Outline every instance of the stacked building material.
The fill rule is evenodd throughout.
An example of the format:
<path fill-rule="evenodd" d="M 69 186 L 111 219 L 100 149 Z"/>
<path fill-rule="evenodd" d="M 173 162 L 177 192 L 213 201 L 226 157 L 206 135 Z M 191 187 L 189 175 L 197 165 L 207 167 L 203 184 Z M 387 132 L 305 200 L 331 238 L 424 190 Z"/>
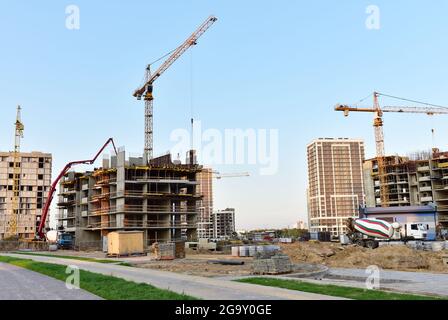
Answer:
<path fill-rule="evenodd" d="M 267 246 L 246 246 L 232 247 L 232 256 L 237 257 L 255 257 L 258 253 L 269 252 L 273 255 L 276 252 L 280 251 L 280 246 L 269 245 Z"/>
<path fill-rule="evenodd" d="M 183 259 L 186 257 L 185 248 L 185 242 L 181 241 L 177 241 L 179 242 L 175 242 L 175 258 L 178 259 Z"/>
<path fill-rule="evenodd" d="M 176 247 L 175 243 L 154 243 L 153 246 L 155 254 L 157 260 L 174 260 L 176 257 Z"/>
<path fill-rule="evenodd" d="M 256 274 L 283 274 L 292 272 L 293 266 L 290 259 L 288 255 L 277 253 L 271 256 L 271 253 L 262 253 L 256 255 L 253 265 L 255 275 Z"/>

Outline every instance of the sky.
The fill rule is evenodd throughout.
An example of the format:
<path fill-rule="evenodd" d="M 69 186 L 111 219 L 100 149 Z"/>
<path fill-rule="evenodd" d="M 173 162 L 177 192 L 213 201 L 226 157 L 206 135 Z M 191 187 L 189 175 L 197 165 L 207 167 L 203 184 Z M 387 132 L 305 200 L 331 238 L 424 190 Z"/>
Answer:
<path fill-rule="evenodd" d="M 345 1 L 186 0 L 82 1 L 46 1 L 0 0 L 0 150 L 12 150 L 16 104 L 22 105 L 25 128 L 22 150 L 51 152 L 54 158 L 53 177 L 70 161 L 91 157 L 110 136 L 131 155 L 141 153 L 143 148 L 143 104 L 132 97 L 133 91 L 140 85 L 146 65 L 178 46 L 212 13 L 219 19 L 198 42 L 196 46 L 177 61 L 156 83 L 154 107 L 154 153 L 159 156 L 174 147 L 169 135 L 178 128 L 188 130 L 192 115 L 206 129 L 278 130 L 278 170 L 272 175 L 260 175 L 260 164 L 226 164 L 213 166 L 219 173 L 250 171 L 251 177 L 221 179 L 214 182 L 216 209 L 236 208 L 238 229 L 291 227 L 297 220 L 306 220 L 306 192 L 307 178 L 306 145 L 318 137 L 347 137 L 365 139 L 367 157 L 374 157 L 374 139 L 371 114 L 352 114 L 347 118 L 333 110 L 335 103 L 355 103 L 375 91 L 441 105 L 448 105 L 447 74 L 448 43 L 446 39 L 448 3 L 443 0 Z M 446 151 L 447 121 L 446 116 L 431 117 L 408 114 L 387 114 L 384 119 L 386 153 L 405 155 L 414 151 L 430 149 L 434 145 Z M 79 29 L 67 29 L 67 5 L 76 5 L 80 11 Z M 371 4 L 379 8 L 379 29 L 367 28 L 366 23 L 372 13 L 366 11 Z M 364 104 L 371 107 L 372 101 L 366 100 Z M 394 104 L 409 105 L 400 100 Z M 430 133 L 435 128 L 435 139 Z"/>

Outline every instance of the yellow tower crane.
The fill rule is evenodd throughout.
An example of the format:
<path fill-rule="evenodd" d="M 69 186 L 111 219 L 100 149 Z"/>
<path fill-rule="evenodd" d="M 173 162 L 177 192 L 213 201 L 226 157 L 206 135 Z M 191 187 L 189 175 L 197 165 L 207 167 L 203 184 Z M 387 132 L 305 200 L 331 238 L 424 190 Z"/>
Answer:
<path fill-rule="evenodd" d="M 384 94 L 377 92 L 373 92 L 373 107 L 360 107 L 342 104 L 338 104 L 334 107 L 336 111 L 342 111 L 347 118 L 350 112 L 365 112 L 374 113 L 374 125 L 376 148 L 376 154 L 378 166 L 378 175 L 380 183 L 380 192 L 381 206 L 387 206 L 388 200 L 386 181 L 385 150 L 384 144 L 383 121 L 383 114 L 387 112 L 396 113 L 409 113 L 433 115 L 448 114 L 448 108 L 441 106 L 432 104 Z M 379 101 L 380 96 L 418 104 L 423 106 L 420 107 L 396 106 L 385 106 L 381 107 Z"/>
<path fill-rule="evenodd" d="M 152 74 L 151 71 L 151 64 L 148 65 L 146 69 L 145 80 L 144 84 L 134 92 L 133 96 L 140 100 L 143 96 L 145 103 L 145 137 L 144 160 L 148 165 L 153 156 L 153 84 L 170 66 L 192 46 L 197 44 L 197 40 L 218 20 L 215 16 L 210 16 L 186 41 L 170 53 L 166 61 Z M 165 56 L 156 61 L 156 62 L 164 58 Z"/>
<path fill-rule="evenodd" d="M 5 238 L 18 238 L 18 225 L 20 210 L 20 178 L 21 172 L 20 149 L 21 139 L 23 138 L 24 126 L 21 120 L 21 109 L 20 104 L 17 108 L 17 112 L 15 126 L 15 140 L 13 156 L 12 173 L 13 179 L 12 190 L 12 205 L 10 213 L 9 220 L 7 223 Z"/>

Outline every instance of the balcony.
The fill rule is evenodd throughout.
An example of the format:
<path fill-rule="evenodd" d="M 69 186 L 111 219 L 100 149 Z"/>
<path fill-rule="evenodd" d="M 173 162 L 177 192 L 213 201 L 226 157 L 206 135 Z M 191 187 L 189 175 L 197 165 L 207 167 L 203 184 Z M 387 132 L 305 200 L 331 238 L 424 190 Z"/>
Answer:
<path fill-rule="evenodd" d="M 95 223 L 91 223 L 87 228 L 88 229 L 127 229 L 125 228 L 134 229 L 193 229 L 197 227 L 197 221 L 190 221 L 186 222 L 165 220 L 149 220 L 145 221 L 139 220 L 125 220 L 123 224 L 119 224 L 115 221 L 104 221 Z"/>
<path fill-rule="evenodd" d="M 416 169 L 420 172 L 425 172 L 430 171 L 430 167 L 428 166 L 423 166 L 419 167 Z"/>
<path fill-rule="evenodd" d="M 421 202 L 431 202 L 433 201 L 433 197 L 431 196 L 427 196 L 425 197 L 421 197 Z"/>
<path fill-rule="evenodd" d="M 198 214 L 198 209 L 195 207 L 179 207 L 173 208 L 169 206 L 153 205 L 144 206 L 138 205 L 122 205 L 120 206 L 115 206 L 108 208 L 103 208 L 90 212 L 94 215 L 104 215 L 120 213 L 149 213 L 172 214 Z"/>
<path fill-rule="evenodd" d="M 425 187 L 420 187 L 420 188 L 419 190 L 423 192 L 428 192 L 432 191 L 432 187 L 430 186 L 423 186 Z"/>
<path fill-rule="evenodd" d="M 418 180 L 420 182 L 424 182 L 431 181 L 431 177 L 429 176 L 421 176 L 423 177 L 419 177 Z"/>

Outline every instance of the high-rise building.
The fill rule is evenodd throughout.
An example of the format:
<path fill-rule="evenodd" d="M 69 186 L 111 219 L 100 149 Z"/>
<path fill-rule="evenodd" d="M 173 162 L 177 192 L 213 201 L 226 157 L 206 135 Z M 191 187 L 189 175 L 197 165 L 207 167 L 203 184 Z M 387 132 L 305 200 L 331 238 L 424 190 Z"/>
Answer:
<path fill-rule="evenodd" d="M 14 152 L 0 152 L 0 240 L 9 237 L 8 232 L 12 214 L 16 215 L 17 226 L 16 235 L 22 239 L 33 239 L 41 218 L 43 208 L 45 204 L 51 184 L 52 154 L 38 152 L 24 153 L 19 153 L 18 158 L 19 167 L 18 182 L 18 209 L 15 213 L 13 208 L 14 190 L 13 192 L 14 178 Z"/>
<path fill-rule="evenodd" d="M 213 239 L 230 239 L 235 232 L 235 209 L 231 208 L 226 208 L 228 209 L 222 210 L 214 211 L 212 216 L 213 230 Z"/>
<path fill-rule="evenodd" d="M 198 184 L 197 189 L 198 189 L 198 193 L 202 195 L 202 199 L 198 201 L 199 214 L 197 231 L 199 239 L 209 239 L 213 237 L 213 225 L 212 221 L 213 205 L 213 170 L 210 168 L 205 168 L 197 174 L 197 179 Z"/>
<path fill-rule="evenodd" d="M 338 138 L 339 139 L 327 138 L 320 138 L 312 142 L 307 146 L 308 168 L 308 210 L 310 231 L 314 232 L 321 231 L 329 231 L 334 237 L 346 231 L 345 222 L 347 218 L 359 215 L 359 206 L 364 204 L 364 197 L 363 174 L 362 167 L 364 159 L 364 142 L 358 139 Z"/>

